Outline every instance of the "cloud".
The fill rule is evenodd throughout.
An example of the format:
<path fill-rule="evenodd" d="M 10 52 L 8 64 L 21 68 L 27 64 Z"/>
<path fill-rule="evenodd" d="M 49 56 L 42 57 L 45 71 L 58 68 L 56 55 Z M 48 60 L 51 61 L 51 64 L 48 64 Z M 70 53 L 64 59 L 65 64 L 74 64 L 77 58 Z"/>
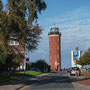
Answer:
<path fill-rule="evenodd" d="M 62 12 L 62 15 L 56 13 L 56 16 L 49 17 L 45 17 L 40 20 L 39 21 L 41 25 L 43 24 L 44 25 L 48 25 L 49 23 L 49 26 L 52 22 L 52 24 L 55 23 L 60 23 L 72 21 L 74 20 L 86 18 L 86 19 L 89 18 L 90 18 L 90 11 L 89 13 L 90 7 L 80 7 L 78 8 L 77 8 L 73 10 L 64 12 L 63 14 Z"/>
<path fill-rule="evenodd" d="M 49 18 L 50 17 L 46 18 L 45 18 L 41 20 L 40 21 L 40 25 L 43 25 L 45 29 L 44 30 L 42 36 L 41 34 L 42 39 L 40 43 L 39 42 L 38 50 L 33 53 L 31 53 L 31 56 L 32 60 L 43 58 L 45 58 L 49 64 L 49 40 L 48 33 L 50 30 L 51 25 L 53 25 L 53 23 L 57 23 L 56 24 L 59 28 L 62 35 L 61 36 L 61 51 L 62 51 L 61 53 L 62 57 L 61 55 L 62 61 L 62 66 L 63 68 L 65 64 L 68 68 L 71 64 L 71 50 L 74 50 L 77 44 L 79 46 L 80 50 L 84 51 L 83 52 L 89 48 L 90 44 L 90 15 L 88 7 L 81 7 L 79 8 L 78 8 L 72 11 L 67 12 L 62 16 L 57 15 Z M 67 65 L 66 65 L 66 61 L 68 62 Z M 36 55 L 37 57 L 37 58 L 35 57 Z"/>

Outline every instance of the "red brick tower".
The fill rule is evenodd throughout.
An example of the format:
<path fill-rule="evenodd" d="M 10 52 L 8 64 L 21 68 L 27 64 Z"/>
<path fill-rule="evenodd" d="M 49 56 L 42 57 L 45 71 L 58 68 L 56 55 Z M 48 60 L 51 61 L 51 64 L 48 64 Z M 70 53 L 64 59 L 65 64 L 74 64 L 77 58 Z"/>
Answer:
<path fill-rule="evenodd" d="M 49 35 L 48 33 L 49 39 L 49 59 L 51 67 L 51 70 L 55 70 L 60 71 L 61 69 L 61 42 L 60 38 L 61 34 L 59 31 L 59 30 L 58 26 L 57 28 L 55 24 L 50 30 Z"/>

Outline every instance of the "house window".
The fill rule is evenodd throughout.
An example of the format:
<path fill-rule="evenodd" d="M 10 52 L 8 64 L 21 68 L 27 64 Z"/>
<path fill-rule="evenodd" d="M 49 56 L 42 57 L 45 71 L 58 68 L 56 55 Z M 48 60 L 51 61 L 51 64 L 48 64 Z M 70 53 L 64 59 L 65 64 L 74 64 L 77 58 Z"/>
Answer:
<path fill-rule="evenodd" d="M 14 44 L 14 40 L 10 40 L 10 45 L 13 45 Z"/>
<path fill-rule="evenodd" d="M 10 40 L 10 45 L 19 45 L 19 42 L 15 40 Z"/>
<path fill-rule="evenodd" d="M 17 41 L 15 41 L 15 45 L 19 45 L 19 42 Z"/>

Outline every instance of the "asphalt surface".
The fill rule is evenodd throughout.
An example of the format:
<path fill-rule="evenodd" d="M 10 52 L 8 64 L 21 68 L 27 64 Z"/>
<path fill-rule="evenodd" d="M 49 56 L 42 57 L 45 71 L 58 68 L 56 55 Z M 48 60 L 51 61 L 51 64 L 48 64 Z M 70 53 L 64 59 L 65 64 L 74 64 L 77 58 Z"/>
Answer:
<path fill-rule="evenodd" d="M 75 90 L 73 85 L 71 81 L 66 72 L 55 72 L 51 74 L 47 77 L 42 78 L 31 84 L 21 89 L 22 90 Z"/>

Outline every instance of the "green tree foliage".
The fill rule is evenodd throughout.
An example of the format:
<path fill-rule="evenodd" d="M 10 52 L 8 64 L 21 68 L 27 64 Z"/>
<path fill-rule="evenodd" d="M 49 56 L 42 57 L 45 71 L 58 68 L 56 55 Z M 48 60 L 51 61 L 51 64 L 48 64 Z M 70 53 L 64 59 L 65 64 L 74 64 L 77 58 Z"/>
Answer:
<path fill-rule="evenodd" d="M 29 50 L 33 50 L 37 48 L 38 42 L 40 38 L 40 35 L 42 30 L 37 23 L 35 23 L 37 21 L 38 17 L 38 13 L 41 13 L 41 11 L 46 9 L 46 5 L 44 1 L 42 0 L 6 0 L 8 1 L 7 6 L 7 11 L 4 11 L 0 12 L 0 37 L 1 35 L 0 39 L 4 45 L 5 44 L 4 46 L 6 47 L 5 45 L 6 45 L 8 44 L 4 42 L 8 42 L 6 41 L 10 39 L 10 37 L 9 36 L 13 34 L 13 33 L 19 36 L 19 37 L 16 38 L 16 40 L 20 42 L 23 47 L 25 47 L 26 44 L 26 46 Z M 34 26 L 33 24 L 34 23 Z"/>
<path fill-rule="evenodd" d="M 3 8 L 3 5 L 1 0 L 0 1 L 0 12 Z"/>
<path fill-rule="evenodd" d="M 41 59 L 41 60 L 36 61 L 36 67 L 40 69 L 42 71 L 44 71 L 48 66 L 48 65 L 45 60 Z"/>
<path fill-rule="evenodd" d="M 41 60 L 36 60 L 38 61 L 34 62 L 27 63 L 27 67 L 30 71 L 30 68 L 39 68 L 43 73 L 46 68 L 47 68 L 50 73 L 50 67 L 47 62 L 43 59 L 39 59 Z"/>
<path fill-rule="evenodd" d="M 3 58 L 2 61 L 3 59 L 2 63 L 0 60 L 0 71 L 7 71 L 11 70 L 12 67 L 13 71 L 15 69 L 19 66 L 19 62 L 17 57 L 19 56 L 12 54 L 8 54 L 6 58 L 5 59 L 3 54 L 2 56 L 3 56 L 2 58 L 0 54 L 0 59 Z"/>
<path fill-rule="evenodd" d="M 76 63 L 83 66 L 84 64 L 85 66 L 85 59 L 84 58 L 85 56 L 84 55 L 80 57 L 80 58 Z"/>
<path fill-rule="evenodd" d="M 0 52 L 1 54 L 0 59 L 1 57 L 0 61 L 1 63 L 5 63 L 6 61 L 7 56 L 8 58 L 8 54 L 14 54 L 14 49 L 16 49 L 15 47 L 9 46 L 7 42 L 12 39 L 17 40 L 15 41 L 19 41 L 19 42 L 21 46 L 21 47 L 25 48 L 25 47 L 29 49 L 31 51 L 37 49 L 37 47 L 40 37 L 40 35 L 42 31 L 42 29 L 37 22 L 38 16 L 38 14 L 41 14 L 41 11 L 46 9 L 46 3 L 42 0 L 7 0 L 6 9 L 4 10 L 2 9 L 6 7 L 3 5 L 1 0 L 0 1 L 0 44 L 1 42 L 0 47 Z"/>
<path fill-rule="evenodd" d="M 87 52 L 85 52 L 83 56 L 81 56 L 79 60 L 78 59 L 77 64 L 79 64 L 83 66 L 84 65 L 89 65 L 90 63 L 90 47 Z"/>
<path fill-rule="evenodd" d="M 27 70 L 31 70 L 29 69 L 32 68 L 36 67 L 36 63 L 35 62 L 31 62 L 26 64 Z"/>

